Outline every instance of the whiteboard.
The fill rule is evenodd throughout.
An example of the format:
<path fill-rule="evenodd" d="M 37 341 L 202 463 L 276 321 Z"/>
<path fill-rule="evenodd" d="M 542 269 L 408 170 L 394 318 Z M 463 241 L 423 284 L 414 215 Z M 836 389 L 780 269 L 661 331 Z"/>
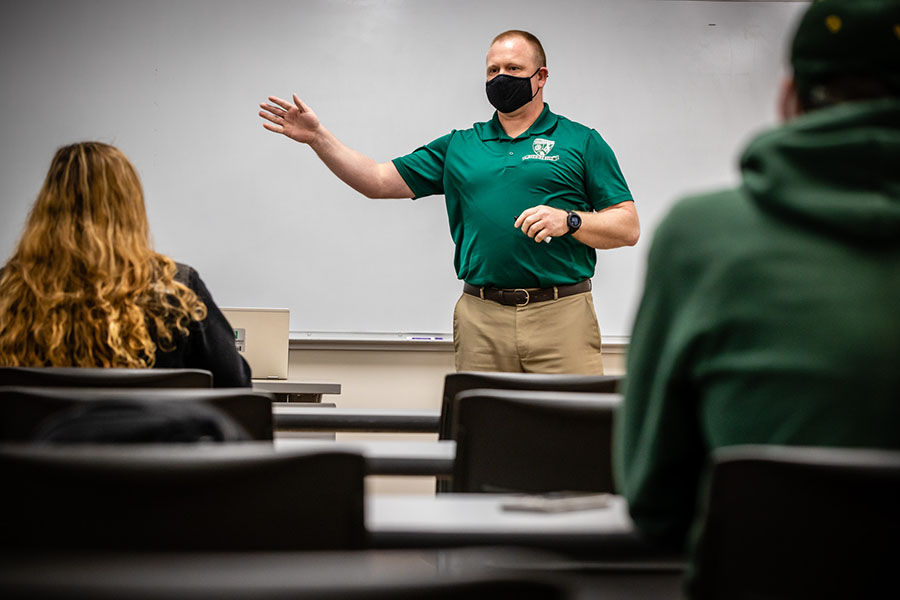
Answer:
<path fill-rule="evenodd" d="M 603 335 L 628 336 L 643 282 L 644 263 L 654 227 L 674 200 L 688 192 L 735 184 L 737 155 L 751 134 L 775 123 L 776 86 L 786 71 L 787 40 L 805 3 L 611 0 L 305 0 L 257 2 L 230 0 L 34 0 L 5 4 L 0 29 L 0 195 L 0 256 L 6 262 L 57 146 L 92 138 L 117 145 L 132 159 L 141 174 L 156 249 L 198 269 L 220 306 L 290 307 L 292 332 L 351 333 L 450 332 L 453 306 L 462 288 L 452 268 L 453 249 L 442 196 L 412 200 L 368 200 L 335 179 L 308 148 L 263 130 L 256 106 L 270 94 L 286 97 L 296 91 L 342 141 L 382 163 L 448 132 L 490 118 L 492 111 L 483 93 L 484 56 L 492 36 L 511 27 L 533 31 L 546 47 L 550 78 L 544 94 L 553 111 L 597 129 L 614 150 L 637 203 L 643 234 L 637 247 L 599 252 L 593 293 Z"/>

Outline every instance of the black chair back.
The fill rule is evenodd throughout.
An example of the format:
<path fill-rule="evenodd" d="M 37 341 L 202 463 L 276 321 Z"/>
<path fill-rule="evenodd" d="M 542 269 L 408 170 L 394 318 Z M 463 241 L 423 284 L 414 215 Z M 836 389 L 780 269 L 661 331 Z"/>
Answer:
<path fill-rule="evenodd" d="M 44 436 L 53 425 L 60 426 L 60 419 L 76 419 L 98 414 L 98 407 L 118 410 L 119 414 L 130 406 L 134 415 L 136 406 L 142 408 L 145 413 L 151 411 L 154 403 L 160 403 L 158 414 L 161 418 L 167 415 L 173 418 L 188 409 L 169 406 L 173 403 L 184 405 L 203 405 L 220 411 L 239 425 L 250 440 L 273 440 L 272 394 L 240 388 L 200 389 L 191 388 L 175 389 L 128 389 L 13 387 L 0 387 L 0 442 L 27 442 Z M 107 417 L 115 416 L 113 410 L 103 410 Z M 127 439 L 108 439 L 123 442 Z"/>
<path fill-rule="evenodd" d="M 452 439 L 453 413 L 453 403 L 456 395 L 465 390 L 477 389 L 521 390 L 596 393 L 616 393 L 623 380 L 623 376 L 606 376 L 518 373 L 490 372 L 459 372 L 448 374 L 445 378 L 442 400 L 439 439 Z"/>
<path fill-rule="evenodd" d="M 0 386 L 82 387 L 106 387 L 121 388 L 130 387 L 153 388 L 211 388 L 213 380 L 211 372 L 199 369 L 147 369 L 113 368 L 49 367 L 0 367 Z"/>
<path fill-rule="evenodd" d="M 119 446 L 0 445 L 0 467 L 4 483 L 0 552 L 117 551 L 267 551 L 362 548 L 365 544 L 363 509 L 364 457 L 347 453 L 276 452 L 270 444 L 242 444 Z"/>
<path fill-rule="evenodd" d="M 856 598 L 879 597 L 890 589 L 896 589 L 896 571 L 900 561 L 900 519 L 897 512 L 900 505 L 900 452 L 871 450 L 770 446 L 735 446 L 715 451 L 700 538 L 694 550 L 695 570 L 687 585 L 694 599 L 774 598 Z"/>
<path fill-rule="evenodd" d="M 515 492 L 540 493 L 560 491 L 613 492 L 611 445 L 613 413 L 622 400 L 617 394 L 598 394 L 475 389 L 457 394 L 454 411 L 455 417 L 453 434 L 458 444 L 450 491 L 501 493 Z"/>
<path fill-rule="evenodd" d="M 35 443 L 81 443 L 104 444 L 141 443 L 178 443 L 250 441 L 250 436 L 242 427 L 226 414 L 213 406 L 191 402 L 130 400 L 94 402 L 64 411 L 48 419 L 34 435 Z"/>
<path fill-rule="evenodd" d="M 595 393 L 616 393 L 623 380 L 623 376 L 606 376 L 489 372 L 464 372 L 449 373 L 445 378 L 441 408 L 439 428 L 439 439 L 446 440 L 453 439 L 452 429 L 454 420 L 454 400 L 460 392 L 471 389 L 487 389 L 549 391 Z M 436 492 L 450 491 L 451 485 L 447 478 L 439 477 L 436 481 Z"/>

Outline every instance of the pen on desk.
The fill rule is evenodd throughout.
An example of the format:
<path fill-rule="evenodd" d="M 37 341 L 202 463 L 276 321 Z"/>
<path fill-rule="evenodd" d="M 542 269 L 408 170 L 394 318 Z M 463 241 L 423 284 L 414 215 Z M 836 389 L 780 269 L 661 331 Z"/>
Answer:
<path fill-rule="evenodd" d="M 550 243 L 552 239 L 552 237 L 550 236 L 546 236 L 548 237 L 544 238 L 543 242 L 548 243 Z M 515 221 L 517 221 L 519 217 L 515 215 L 514 220 Z"/>

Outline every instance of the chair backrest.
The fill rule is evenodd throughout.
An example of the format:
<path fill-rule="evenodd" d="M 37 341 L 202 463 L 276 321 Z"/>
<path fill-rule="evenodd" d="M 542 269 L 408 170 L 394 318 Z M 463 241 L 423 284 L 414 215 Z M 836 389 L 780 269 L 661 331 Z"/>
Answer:
<path fill-rule="evenodd" d="M 770 446 L 737 446 L 716 450 L 701 519 L 700 535 L 694 550 L 694 570 L 686 585 L 693 598 L 854 598 L 879 597 L 885 590 L 897 588 L 896 570 L 900 562 L 900 451 Z"/>
<path fill-rule="evenodd" d="M 96 412 L 96 407 L 103 405 L 119 407 L 139 405 L 149 409 L 155 403 L 161 403 L 160 415 L 174 415 L 178 409 L 164 406 L 171 403 L 203 405 L 214 408 L 228 416 L 246 432 L 248 438 L 255 440 L 273 440 L 272 394 L 240 388 L 200 389 L 193 388 L 171 389 L 151 389 L 129 388 L 120 389 L 17 387 L 0 387 L 0 442 L 18 442 L 33 441 L 59 419 L 85 417 L 85 411 Z M 107 441 L 126 441 L 125 439 Z"/>
<path fill-rule="evenodd" d="M 214 406 L 192 402 L 131 400 L 91 402 L 57 414 L 45 421 L 32 440 L 37 443 L 83 443 L 95 444 L 158 443 L 235 442 L 250 441 L 250 436 L 237 422 Z"/>
<path fill-rule="evenodd" d="M 526 390 L 541 391 L 599 393 L 616 393 L 623 379 L 623 376 L 605 376 L 489 372 L 459 372 L 446 375 L 442 399 L 439 439 L 452 439 L 453 405 L 456 395 L 465 390 L 476 389 Z"/>
<path fill-rule="evenodd" d="M 213 380 L 212 373 L 206 370 L 196 369 L 147 369 L 113 368 L 49 367 L 0 367 L 0 386 L 82 387 L 106 387 L 121 388 L 130 387 L 153 388 L 211 388 Z"/>
<path fill-rule="evenodd" d="M 475 389 L 457 394 L 454 410 L 455 417 L 453 433 L 458 444 L 450 492 L 516 492 L 539 493 L 559 491 L 613 492 L 611 445 L 613 413 L 622 400 L 618 394 L 599 394 Z"/>
<path fill-rule="evenodd" d="M 42 445 L 24 444 L 0 446 L 0 468 L 4 481 L 0 551 L 71 551 L 75 550 L 186 551 L 233 551 L 335 549 L 362 548 L 366 542 L 363 512 L 364 459 L 360 454 L 275 451 L 270 444 L 212 444 L 131 446 Z"/>
<path fill-rule="evenodd" d="M 598 393 L 616 393 L 623 380 L 623 376 L 606 376 L 489 372 L 457 372 L 446 375 L 443 392 L 439 428 L 439 439 L 445 440 L 453 439 L 452 429 L 454 420 L 454 399 L 460 392 L 471 389 L 493 389 Z M 436 484 L 436 492 L 448 492 L 452 486 L 447 477 L 437 477 Z"/>

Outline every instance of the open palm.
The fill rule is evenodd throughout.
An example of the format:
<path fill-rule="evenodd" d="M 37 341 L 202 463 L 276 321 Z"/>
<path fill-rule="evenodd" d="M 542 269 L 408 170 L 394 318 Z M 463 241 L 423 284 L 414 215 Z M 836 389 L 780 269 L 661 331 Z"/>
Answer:
<path fill-rule="evenodd" d="M 263 123 L 264 128 L 275 133 L 279 133 L 301 143 L 310 144 L 315 140 L 319 132 L 320 122 L 316 114 L 293 93 L 293 104 L 283 99 L 273 96 L 268 97 L 269 103 L 260 103 L 259 116 L 266 120 Z"/>

